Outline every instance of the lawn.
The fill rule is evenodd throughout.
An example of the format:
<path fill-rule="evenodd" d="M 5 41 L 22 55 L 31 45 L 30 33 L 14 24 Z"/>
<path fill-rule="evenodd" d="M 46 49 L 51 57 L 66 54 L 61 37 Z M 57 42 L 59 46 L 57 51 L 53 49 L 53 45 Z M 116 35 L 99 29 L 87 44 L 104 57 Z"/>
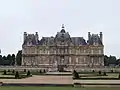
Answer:
<path fill-rule="evenodd" d="M 98 88 L 100 87 L 91 88 L 93 87 L 86 88 L 82 88 L 68 87 L 36 87 L 28 86 L 22 87 L 24 86 L 20 87 L 15 86 L 17 87 L 13 86 L 14 87 L 10 86 L 12 87 L 6 86 L 2 86 L 4 87 L 0 87 L 0 90 L 120 90 L 120 88 L 115 87 L 117 88 L 106 87 Z"/>

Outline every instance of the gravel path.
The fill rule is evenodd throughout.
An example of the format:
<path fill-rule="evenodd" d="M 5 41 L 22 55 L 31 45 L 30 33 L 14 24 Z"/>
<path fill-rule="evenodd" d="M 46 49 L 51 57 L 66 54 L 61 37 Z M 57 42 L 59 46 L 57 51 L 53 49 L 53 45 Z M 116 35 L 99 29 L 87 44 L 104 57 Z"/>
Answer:
<path fill-rule="evenodd" d="M 53 84 L 72 84 L 73 80 L 72 81 L 72 76 L 32 76 L 34 77 L 30 77 L 25 79 L 1 79 L 0 82 L 7 83 L 35 83 L 44 84 L 48 83 Z"/>
<path fill-rule="evenodd" d="M 66 84 L 81 83 L 111 83 L 112 84 L 113 83 L 120 84 L 120 80 L 72 80 L 72 76 L 42 76 L 34 75 L 34 76 L 24 79 L 0 79 L 0 82 L 7 83 L 30 83 L 45 84 Z"/>

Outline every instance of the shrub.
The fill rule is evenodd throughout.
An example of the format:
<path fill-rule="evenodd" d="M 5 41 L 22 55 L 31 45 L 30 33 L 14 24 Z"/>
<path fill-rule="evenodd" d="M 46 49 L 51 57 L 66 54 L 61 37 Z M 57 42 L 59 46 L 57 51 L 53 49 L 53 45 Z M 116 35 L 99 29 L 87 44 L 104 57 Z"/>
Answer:
<path fill-rule="evenodd" d="M 3 74 L 6 75 L 7 73 L 5 69 Z"/>
<path fill-rule="evenodd" d="M 40 73 L 42 73 L 41 69 L 39 72 Z"/>
<path fill-rule="evenodd" d="M 16 70 L 15 77 L 17 80 L 20 76 L 19 77 L 19 72 L 17 71 Z"/>
<path fill-rule="evenodd" d="M 106 76 L 107 75 L 106 72 L 103 72 L 103 75 Z"/>
<path fill-rule="evenodd" d="M 96 71 L 92 70 L 93 73 Z"/>
<path fill-rule="evenodd" d="M 46 73 L 45 69 L 44 68 L 43 73 Z"/>
<path fill-rule="evenodd" d="M 24 72 L 26 72 L 26 69 L 24 69 Z"/>
<path fill-rule="evenodd" d="M 7 71 L 10 72 L 10 70 Z"/>
<path fill-rule="evenodd" d="M 120 74 L 119 72 L 118 79 L 120 79 Z"/>
<path fill-rule="evenodd" d="M 31 76 L 31 72 L 29 70 L 27 73 L 27 76 Z"/>
<path fill-rule="evenodd" d="M 15 71 L 15 70 L 13 70 L 12 72 L 14 75 Z"/>
<path fill-rule="evenodd" d="M 97 72 L 100 74 L 98 75 L 101 75 L 101 71 Z"/>
<path fill-rule="evenodd" d="M 113 73 L 113 70 L 111 70 L 111 73 Z"/>
<path fill-rule="evenodd" d="M 72 74 L 73 74 L 73 79 L 79 79 L 79 74 L 74 70 Z"/>

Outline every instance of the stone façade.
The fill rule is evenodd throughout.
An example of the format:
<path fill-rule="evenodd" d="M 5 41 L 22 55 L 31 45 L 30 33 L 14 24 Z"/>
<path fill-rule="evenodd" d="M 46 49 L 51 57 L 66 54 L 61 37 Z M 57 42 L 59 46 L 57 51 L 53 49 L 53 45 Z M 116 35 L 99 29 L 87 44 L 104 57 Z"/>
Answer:
<path fill-rule="evenodd" d="M 64 26 L 62 26 L 62 29 L 59 33 L 58 31 L 55 37 L 43 37 L 41 38 L 43 39 L 39 40 L 38 32 L 37 32 L 34 34 L 26 34 L 28 33 L 24 32 L 24 41 L 22 47 L 22 65 L 24 66 L 28 65 L 33 66 L 38 66 L 51 68 L 57 66 L 65 66 L 66 68 L 70 68 L 89 67 L 99 67 L 104 66 L 104 52 L 103 37 L 102 33 L 101 31 L 99 35 L 97 34 L 90 34 L 92 33 L 88 32 L 88 38 L 87 42 L 83 37 L 71 37 L 69 33 L 65 31 Z"/>

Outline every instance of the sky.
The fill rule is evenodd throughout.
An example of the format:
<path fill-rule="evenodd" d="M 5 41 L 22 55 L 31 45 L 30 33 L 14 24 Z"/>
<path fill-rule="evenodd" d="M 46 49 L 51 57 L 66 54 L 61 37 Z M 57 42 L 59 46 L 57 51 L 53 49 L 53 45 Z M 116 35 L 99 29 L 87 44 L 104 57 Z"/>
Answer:
<path fill-rule="evenodd" d="M 38 32 L 39 34 L 39 39 L 44 36 L 55 36 L 57 32 L 61 31 L 61 25 L 63 24 L 65 25 L 65 29 L 68 33 L 69 31 L 70 36 L 83 37 L 87 40 L 88 32 L 99 34 L 99 32 L 103 32 L 104 53 L 107 55 L 112 55 L 117 56 L 118 59 L 120 56 L 120 42 L 119 38 L 120 32 L 120 0 L 0 0 L 0 44 L 1 54 L 4 55 L 10 54 L 17 53 L 17 51 L 22 49 L 23 37 L 23 32 L 32 33 Z"/>

